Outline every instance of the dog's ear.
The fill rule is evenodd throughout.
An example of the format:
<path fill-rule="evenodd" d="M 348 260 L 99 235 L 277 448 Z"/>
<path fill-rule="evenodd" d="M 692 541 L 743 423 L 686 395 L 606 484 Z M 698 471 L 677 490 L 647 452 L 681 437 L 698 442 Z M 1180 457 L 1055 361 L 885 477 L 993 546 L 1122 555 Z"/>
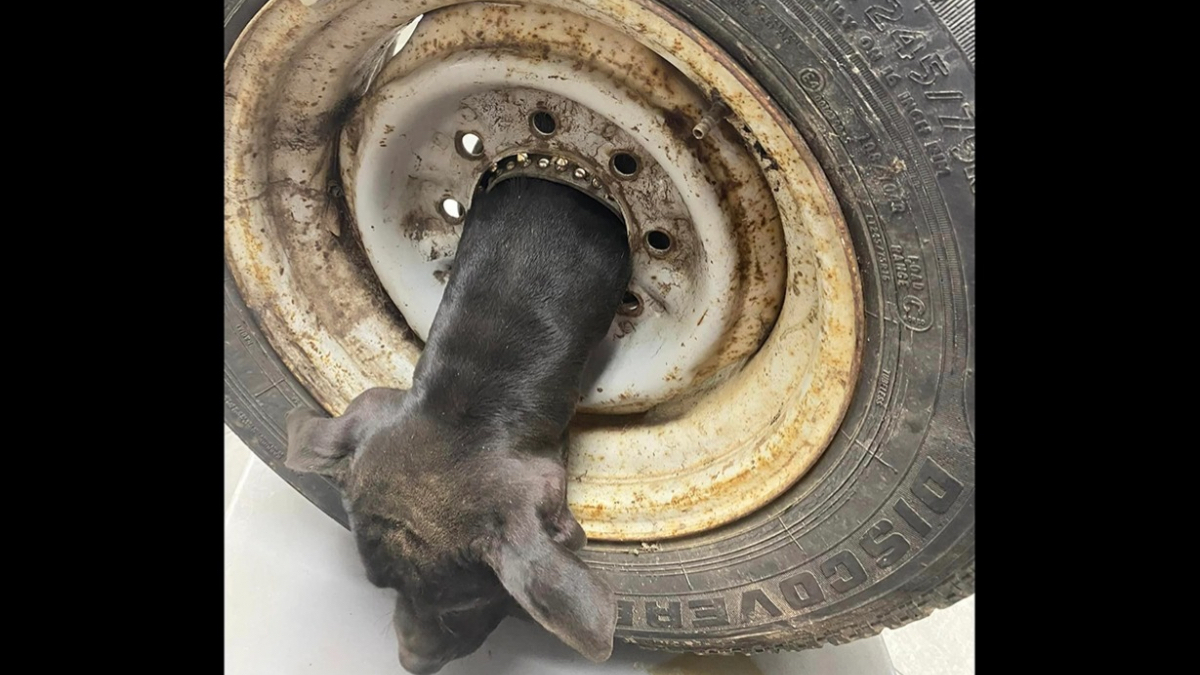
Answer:
<path fill-rule="evenodd" d="M 399 406 L 405 393 L 399 389 L 373 388 L 356 397 L 350 404 L 343 415 L 337 418 L 328 418 L 311 409 L 301 408 L 293 410 L 287 417 L 288 444 L 285 465 L 294 472 L 313 473 L 333 476 L 341 472 L 348 458 L 362 441 L 371 423 Z"/>
<path fill-rule="evenodd" d="M 484 557 L 509 593 L 531 617 L 574 649 L 595 663 L 607 660 L 612 653 L 616 619 L 615 595 L 609 586 L 566 547 L 559 543 L 537 523 L 509 528 Z"/>
<path fill-rule="evenodd" d="M 354 422 L 346 417 L 326 418 L 309 408 L 295 409 L 287 416 L 287 428 L 288 446 L 285 464 L 290 470 L 300 473 L 337 474 L 345 458 L 354 450 Z"/>

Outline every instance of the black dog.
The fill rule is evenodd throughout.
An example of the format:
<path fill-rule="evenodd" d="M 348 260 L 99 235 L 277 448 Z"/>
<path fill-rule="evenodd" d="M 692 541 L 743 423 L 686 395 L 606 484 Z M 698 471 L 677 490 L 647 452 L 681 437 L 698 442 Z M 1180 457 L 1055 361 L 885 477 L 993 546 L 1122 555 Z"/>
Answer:
<path fill-rule="evenodd" d="M 467 217 L 451 277 L 408 391 L 374 388 L 358 396 L 338 419 L 326 419 L 307 409 L 294 411 L 288 419 L 288 468 L 334 476 L 342 487 L 354 534 L 370 582 L 399 591 L 394 620 L 402 666 L 415 673 L 433 673 L 450 661 L 474 652 L 516 603 L 546 628 L 591 660 L 603 661 L 611 654 L 616 617 L 614 592 L 572 553 L 585 543 L 585 534 L 566 506 L 565 457 L 568 424 L 578 402 L 581 376 L 590 353 L 607 332 L 632 274 L 627 234 L 620 220 L 595 200 L 573 188 L 538 179 L 511 178 L 478 195 Z"/>

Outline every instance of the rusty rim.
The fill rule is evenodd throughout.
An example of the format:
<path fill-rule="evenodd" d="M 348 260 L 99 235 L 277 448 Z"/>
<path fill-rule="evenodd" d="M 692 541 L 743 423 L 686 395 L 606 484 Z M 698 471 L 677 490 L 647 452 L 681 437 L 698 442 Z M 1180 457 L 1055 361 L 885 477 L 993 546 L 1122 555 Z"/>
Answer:
<path fill-rule="evenodd" d="M 570 504 L 591 538 L 613 540 L 653 540 L 699 532 L 751 513 L 791 486 L 819 458 L 848 405 L 858 365 L 861 292 L 844 222 L 821 171 L 800 137 L 752 80 L 707 39 L 649 0 L 550 0 L 534 5 L 435 1 L 336 0 L 320 3 L 274 0 L 246 28 L 226 62 L 226 224 L 228 260 L 246 301 L 280 356 L 320 402 L 335 413 L 370 385 L 407 387 L 456 245 L 458 223 L 481 176 L 523 156 L 566 158 L 564 169 L 613 199 L 627 220 L 637 268 L 629 307 L 618 316 L 585 396 L 572 441 Z"/>

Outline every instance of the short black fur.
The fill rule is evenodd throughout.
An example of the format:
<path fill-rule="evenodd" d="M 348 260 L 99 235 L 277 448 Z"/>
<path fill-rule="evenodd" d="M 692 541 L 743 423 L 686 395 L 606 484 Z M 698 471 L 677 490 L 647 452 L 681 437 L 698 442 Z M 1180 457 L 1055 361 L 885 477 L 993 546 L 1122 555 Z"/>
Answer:
<path fill-rule="evenodd" d="M 288 467 L 330 475 L 340 481 L 362 560 L 372 583 L 399 591 L 394 621 L 402 666 L 415 673 L 433 673 L 452 659 L 474 652 L 505 615 L 519 607 L 590 659 L 603 660 L 611 653 L 616 601 L 609 587 L 571 552 L 585 544 L 585 534 L 566 506 L 565 454 L 568 424 L 575 411 L 585 363 L 609 329 L 631 275 L 627 232 L 617 217 L 593 199 L 570 187 L 536 179 L 514 178 L 478 195 L 470 210 L 445 293 L 408 391 L 378 388 L 360 394 L 340 418 L 328 419 L 304 409 L 289 416 Z"/>

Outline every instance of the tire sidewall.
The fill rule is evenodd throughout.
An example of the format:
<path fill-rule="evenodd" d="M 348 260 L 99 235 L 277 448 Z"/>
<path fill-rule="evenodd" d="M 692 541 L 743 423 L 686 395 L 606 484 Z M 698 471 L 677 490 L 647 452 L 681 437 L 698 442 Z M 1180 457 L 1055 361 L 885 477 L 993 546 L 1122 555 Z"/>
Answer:
<path fill-rule="evenodd" d="M 974 67 L 932 10 L 918 11 L 916 0 L 796 3 L 780 0 L 660 0 L 719 44 L 756 78 L 809 142 L 842 205 L 862 278 L 865 338 L 859 382 L 839 434 L 812 470 L 790 490 L 757 514 L 714 532 L 646 547 L 591 544 L 582 555 L 618 592 L 618 637 L 655 647 L 708 650 L 749 649 L 758 646 L 814 646 L 832 637 L 868 634 L 875 619 L 959 573 L 973 561 L 974 506 L 973 365 L 974 259 Z M 286 444 L 283 420 L 290 408 L 316 403 L 276 357 L 226 273 L 226 422 L 280 475 L 343 525 L 348 524 L 337 489 L 326 480 L 291 473 L 282 465 Z M 265 0 L 247 0 L 226 16 L 226 52 Z"/>

